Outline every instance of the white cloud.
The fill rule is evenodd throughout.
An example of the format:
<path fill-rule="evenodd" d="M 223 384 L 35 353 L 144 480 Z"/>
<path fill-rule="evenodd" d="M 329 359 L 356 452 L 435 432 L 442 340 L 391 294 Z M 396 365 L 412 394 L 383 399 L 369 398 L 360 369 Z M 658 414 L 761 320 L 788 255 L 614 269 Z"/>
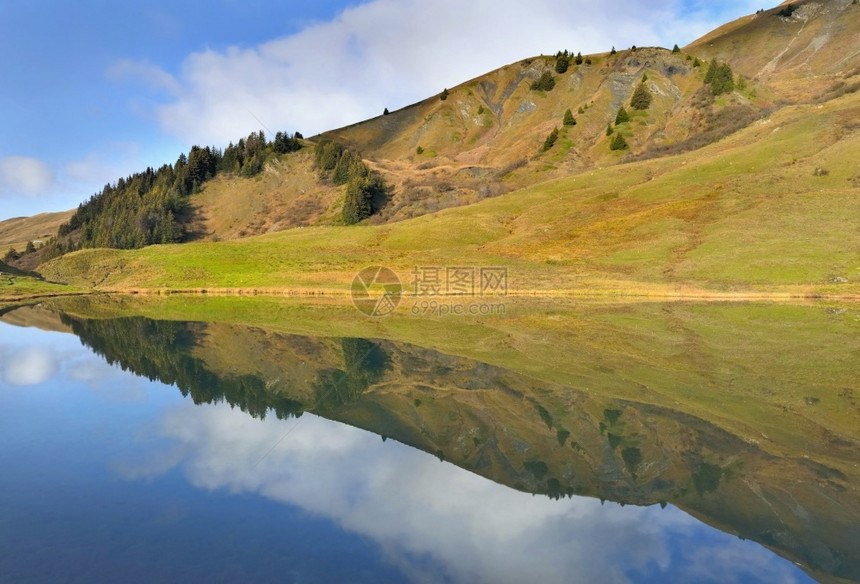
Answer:
<path fill-rule="evenodd" d="M 58 368 L 57 359 L 53 352 L 43 347 L 30 347 L 10 353 L 5 357 L 3 365 L 3 379 L 6 384 L 17 386 L 27 386 L 41 384 L 54 376 Z"/>
<path fill-rule="evenodd" d="M 36 158 L 17 156 L 0 157 L 0 196 L 13 195 L 27 195 L 31 196 L 44 194 L 51 189 L 55 182 L 54 173 L 48 164 Z"/>
<path fill-rule="evenodd" d="M 125 61 L 114 66 L 114 72 L 138 73 L 152 85 L 170 91 L 176 97 L 158 107 L 155 114 L 166 131 L 188 142 L 222 144 L 260 128 L 255 116 L 271 129 L 301 130 L 306 135 L 352 123 L 381 113 L 384 107 L 395 108 L 404 106 L 505 64 L 540 53 L 550 54 L 562 48 L 589 53 L 630 46 L 685 44 L 722 22 L 696 4 L 686 6 L 677 0 L 653 0 L 649 2 L 614 0 L 597 4 L 583 0 L 536 0 L 527 6 L 515 0 L 477 0 L 467 3 L 450 0 L 377 0 L 345 10 L 334 21 L 315 24 L 294 35 L 251 47 L 189 54 L 176 78 L 150 65 Z M 745 12 L 749 0 L 721 3 L 722 19 L 732 7 Z"/>

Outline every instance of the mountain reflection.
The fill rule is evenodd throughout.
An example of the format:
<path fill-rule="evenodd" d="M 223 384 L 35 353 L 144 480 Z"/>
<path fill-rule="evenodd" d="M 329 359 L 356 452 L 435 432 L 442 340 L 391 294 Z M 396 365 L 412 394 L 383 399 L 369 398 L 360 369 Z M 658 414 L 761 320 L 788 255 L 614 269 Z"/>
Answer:
<path fill-rule="evenodd" d="M 608 397 L 595 390 L 610 370 L 596 362 L 594 377 L 575 387 L 410 344 L 379 339 L 311 337 L 237 325 L 153 320 L 141 317 L 99 319 L 61 313 L 60 318 L 93 351 L 128 371 L 175 386 L 196 404 L 228 404 L 256 418 L 290 419 L 312 411 L 311 421 L 303 422 L 307 444 L 324 445 L 338 435 L 358 437 L 347 427 L 319 429 L 322 416 L 417 448 L 507 487 L 556 499 L 579 495 L 631 505 L 672 504 L 723 530 L 761 543 L 797 563 L 821 580 L 860 580 L 860 561 L 855 544 L 860 517 L 853 476 L 827 463 L 808 458 L 777 455 L 711 421 L 644 401 Z M 273 484 L 253 468 L 227 476 L 214 476 L 200 467 L 193 480 L 208 488 L 222 486 L 264 492 L 275 498 L 295 500 L 295 489 L 324 489 L 324 485 Z M 425 462 L 403 486 L 423 490 L 443 508 L 456 499 L 451 491 L 481 489 L 478 483 L 446 484 L 443 470 Z M 591 504 L 578 502 L 574 514 L 556 517 L 552 501 L 541 503 L 498 529 L 527 529 L 531 521 L 575 520 L 578 513 L 591 516 Z M 211 429 L 204 434 L 233 440 L 233 453 L 243 439 L 227 430 Z M 439 525 L 427 527 L 443 539 L 454 519 L 442 513 Z M 624 510 L 627 529 L 653 510 Z M 195 446 L 209 458 L 220 457 L 217 440 Z M 677 384 L 672 371 L 655 368 L 648 376 L 663 375 L 656 383 Z M 215 408 L 199 419 L 216 425 L 227 410 Z M 166 430 L 184 423 L 179 413 L 165 425 Z M 499 509 L 515 503 L 496 493 Z M 260 466 L 272 473 L 278 454 Z M 270 436 L 247 446 L 257 453 Z M 257 426 L 248 424 L 242 435 L 253 436 Z M 605 574 L 589 574 L 590 579 L 610 581 Z M 344 520 L 361 512 L 343 509 Z M 371 489 L 375 479 L 371 475 L 362 489 Z M 393 475 L 405 472 L 401 468 L 385 470 Z M 353 457 L 353 446 L 340 444 Z M 449 493 L 440 500 L 434 489 Z M 670 551 L 651 550 L 657 557 Z"/>

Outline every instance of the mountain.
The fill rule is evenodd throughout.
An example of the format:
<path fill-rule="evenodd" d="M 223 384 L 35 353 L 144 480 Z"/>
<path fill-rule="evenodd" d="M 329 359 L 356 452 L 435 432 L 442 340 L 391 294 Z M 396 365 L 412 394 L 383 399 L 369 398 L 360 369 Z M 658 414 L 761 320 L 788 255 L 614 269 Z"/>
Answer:
<path fill-rule="evenodd" d="M 81 251 L 43 265 L 40 270 L 54 280 L 119 290 L 133 288 L 342 288 L 362 265 L 377 261 L 408 272 L 416 262 L 443 266 L 452 257 L 478 265 L 508 263 L 524 273 L 521 289 L 557 290 L 599 285 L 607 289 L 681 286 L 696 290 L 770 290 L 783 285 L 787 294 L 850 293 L 860 283 L 856 207 L 860 175 L 851 162 L 858 154 L 857 32 L 860 27 L 860 7 L 848 0 L 788 4 L 730 23 L 681 50 L 637 48 L 580 57 L 568 52 L 526 59 L 444 91 L 417 104 L 311 138 L 300 151 L 269 157 L 252 179 L 226 171 L 208 179 L 188 199 L 188 239 L 200 241 L 177 250 L 159 247 L 136 252 Z M 312 151 L 329 140 L 356 154 L 389 185 L 386 196 L 358 231 L 340 226 L 346 189 L 321 170 Z M 632 107 L 632 96 L 641 85 L 651 100 L 642 111 Z M 713 76 L 735 85 L 717 89 Z M 576 124 L 564 124 L 569 109 Z M 616 119 L 623 106 L 629 119 Z M 611 148 L 621 135 L 625 146 Z M 278 266 L 275 275 L 262 266 Z"/>

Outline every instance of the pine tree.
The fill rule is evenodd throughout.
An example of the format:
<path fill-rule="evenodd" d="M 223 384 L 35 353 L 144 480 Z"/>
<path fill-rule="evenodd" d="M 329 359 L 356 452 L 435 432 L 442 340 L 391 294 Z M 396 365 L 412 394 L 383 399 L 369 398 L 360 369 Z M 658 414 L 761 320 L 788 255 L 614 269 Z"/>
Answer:
<path fill-rule="evenodd" d="M 575 63 L 576 65 L 580 65 L 582 64 L 584 59 L 583 58 L 581 52 L 578 52 L 578 53 L 575 59 Z"/>
<path fill-rule="evenodd" d="M 383 115 L 389 115 L 390 113 L 387 107 L 385 109 L 384 107 Z"/>
<path fill-rule="evenodd" d="M 554 88 L 556 83 L 554 78 L 549 71 L 544 71 L 541 76 L 539 80 L 535 81 L 531 84 L 531 89 L 534 90 L 550 91 Z"/>
<path fill-rule="evenodd" d="M 717 67 L 711 83 L 711 93 L 715 95 L 732 92 L 735 88 L 733 72 L 728 64 L 724 63 Z"/>
<path fill-rule="evenodd" d="M 449 92 L 447 89 L 448 88 L 444 88 L 442 93 L 440 95 L 440 100 L 444 101 L 448 98 Z"/>
<path fill-rule="evenodd" d="M 704 79 L 704 83 L 708 84 L 712 82 L 716 73 L 718 66 L 716 59 L 710 61 L 709 66 Z"/>
<path fill-rule="evenodd" d="M 622 106 L 619 110 L 616 116 L 615 123 L 616 127 L 617 126 L 624 123 L 629 122 L 630 118 L 628 113 L 624 107 Z"/>
<path fill-rule="evenodd" d="M 577 123 L 570 109 L 566 109 L 563 119 L 563 126 L 575 126 Z"/>
<path fill-rule="evenodd" d="M 638 85 L 631 98 L 631 107 L 637 110 L 645 110 L 649 108 L 652 101 L 652 95 L 643 82 Z"/>
<path fill-rule="evenodd" d="M 558 138 L 559 134 L 559 129 L 556 127 L 547 137 L 543 145 L 543 151 L 547 151 L 553 147 Z"/>
<path fill-rule="evenodd" d="M 347 185 L 342 213 L 342 217 L 345 224 L 350 225 L 356 224 L 365 218 L 370 216 L 371 212 L 370 204 L 363 187 L 364 180 L 352 180 Z"/>
<path fill-rule="evenodd" d="M 583 114 L 584 112 L 583 106 L 579 106 L 578 111 L 579 114 Z"/>
<path fill-rule="evenodd" d="M 673 53 L 679 53 L 680 51 L 679 45 L 675 44 L 672 50 Z"/>
<path fill-rule="evenodd" d="M 559 53 L 559 54 L 556 58 L 555 71 L 560 74 L 564 74 L 568 70 L 570 58 L 567 54 L 566 50 L 564 54 Z"/>
<path fill-rule="evenodd" d="M 607 126 L 606 132 L 606 136 L 611 136 L 614 132 L 611 122 Z"/>
<path fill-rule="evenodd" d="M 617 53 L 617 51 L 613 44 L 610 53 L 610 55 L 616 55 Z"/>
<path fill-rule="evenodd" d="M 619 133 L 616 133 L 610 143 L 610 150 L 615 151 L 628 149 L 628 145 L 623 135 Z"/>

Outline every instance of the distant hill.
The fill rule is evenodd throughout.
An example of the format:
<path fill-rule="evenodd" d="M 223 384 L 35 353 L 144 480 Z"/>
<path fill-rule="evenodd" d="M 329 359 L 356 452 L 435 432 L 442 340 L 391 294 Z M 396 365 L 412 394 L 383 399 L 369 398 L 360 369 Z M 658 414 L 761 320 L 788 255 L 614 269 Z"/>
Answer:
<path fill-rule="evenodd" d="M 70 218 L 74 210 L 60 212 L 50 213 L 43 213 L 29 217 L 18 217 L 0 221 L 0 249 L 4 253 L 10 246 L 22 252 L 27 242 L 35 240 L 46 240 L 57 233 L 59 226 Z"/>

